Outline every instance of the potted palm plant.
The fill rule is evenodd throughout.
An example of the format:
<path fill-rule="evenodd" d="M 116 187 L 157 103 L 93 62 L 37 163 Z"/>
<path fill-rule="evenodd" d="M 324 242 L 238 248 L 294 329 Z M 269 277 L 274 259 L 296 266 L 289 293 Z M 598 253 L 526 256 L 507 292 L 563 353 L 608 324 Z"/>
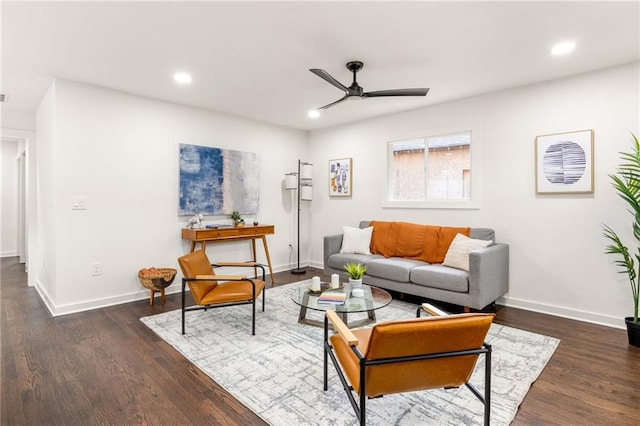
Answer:
<path fill-rule="evenodd" d="M 603 234 L 611 243 L 606 248 L 605 254 L 613 254 L 618 256 L 615 262 L 619 268 L 619 272 L 628 275 L 633 301 L 633 317 L 625 317 L 629 342 L 633 346 L 640 347 L 640 324 L 638 320 L 638 316 L 640 293 L 640 246 L 635 247 L 636 253 L 631 254 L 628 246 L 624 244 L 615 231 L 607 225 L 603 225 Z M 620 152 L 621 163 L 618 168 L 616 174 L 609 175 L 613 186 L 620 197 L 626 202 L 630 213 L 635 217 L 632 226 L 635 239 L 640 245 L 640 143 L 636 136 L 632 133 L 633 143 L 632 152 Z"/>
<path fill-rule="evenodd" d="M 349 277 L 349 284 L 352 289 L 356 288 L 360 288 L 362 285 L 362 279 L 367 269 L 364 265 L 357 263 L 349 263 L 344 266 L 344 268 L 347 273 Z"/>

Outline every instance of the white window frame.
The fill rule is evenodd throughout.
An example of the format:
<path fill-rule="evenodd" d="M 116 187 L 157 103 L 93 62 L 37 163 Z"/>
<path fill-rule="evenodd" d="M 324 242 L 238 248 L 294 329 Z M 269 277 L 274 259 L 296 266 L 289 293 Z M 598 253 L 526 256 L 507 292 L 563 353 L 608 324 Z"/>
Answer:
<path fill-rule="evenodd" d="M 481 196 L 480 192 L 481 186 L 481 153 L 482 139 L 480 129 L 476 126 L 458 126 L 450 128 L 433 129 L 388 137 L 383 138 L 381 151 L 383 159 L 380 164 L 384 165 L 384 182 L 381 186 L 381 208 L 392 208 L 439 209 L 479 209 Z M 393 142 L 423 138 L 434 137 L 463 133 L 469 132 L 471 136 L 470 152 L 471 176 L 471 200 L 465 200 L 389 200 L 390 191 L 393 151 Z"/>

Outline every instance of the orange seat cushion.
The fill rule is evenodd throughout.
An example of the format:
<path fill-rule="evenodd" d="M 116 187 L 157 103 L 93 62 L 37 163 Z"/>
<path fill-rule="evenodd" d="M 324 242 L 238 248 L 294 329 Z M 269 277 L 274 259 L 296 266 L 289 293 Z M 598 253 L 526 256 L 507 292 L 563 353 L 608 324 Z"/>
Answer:
<path fill-rule="evenodd" d="M 253 300 L 252 285 L 249 281 L 225 281 L 223 282 L 219 282 L 218 285 L 203 296 L 198 303 L 202 305 L 206 305 L 224 303 L 229 303 L 249 300 Z M 261 294 L 265 287 L 265 282 L 261 280 L 255 279 L 253 280 L 256 285 L 256 290 L 255 294 L 256 298 Z"/>

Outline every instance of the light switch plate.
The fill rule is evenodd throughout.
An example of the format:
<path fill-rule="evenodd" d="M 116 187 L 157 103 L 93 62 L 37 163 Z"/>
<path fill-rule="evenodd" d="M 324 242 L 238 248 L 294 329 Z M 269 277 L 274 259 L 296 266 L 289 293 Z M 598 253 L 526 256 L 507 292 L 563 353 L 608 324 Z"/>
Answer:
<path fill-rule="evenodd" d="M 87 208 L 87 197 L 74 196 L 72 199 L 71 209 L 74 210 L 86 210 Z"/>

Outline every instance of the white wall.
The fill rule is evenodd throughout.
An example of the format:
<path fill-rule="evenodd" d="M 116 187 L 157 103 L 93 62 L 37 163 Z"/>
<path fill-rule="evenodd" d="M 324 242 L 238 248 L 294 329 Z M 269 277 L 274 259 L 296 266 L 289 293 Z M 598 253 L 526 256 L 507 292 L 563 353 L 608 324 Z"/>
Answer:
<path fill-rule="evenodd" d="M 6 104 L 0 104 L 0 117 L 3 128 L 17 129 L 17 130 L 34 132 L 36 128 L 36 116 L 33 111 L 17 107 L 11 104 L 11 107 L 7 107 Z"/>
<path fill-rule="evenodd" d="M 603 254 L 606 242 L 601 235 L 601 224 L 606 222 L 632 242 L 630 218 L 622 201 L 618 199 L 608 181 L 607 174 L 615 171 L 619 151 L 630 149 L 630 131 L 639 132 L 639 67 L 634 64 L 458 101 L 328 129 L 309 132 L 309 158 L 319 166 L 314 171 L 315 184 L 310 229 L 311 257 L 318 266 L 322 264 L 322 236 L 341 232 L 341 225 L 355 226 L 363 219 L 400 220 L 418 223 L 495 228 L 498 241 L 510 244 L 510 290 L 503 304 L 619 327 L 623 327 L 623 317 L 630 314 L 632 307 L 629 286 L 623 275 L 617 274 L 612 257 Z M 474 143 L 481 142 L 481 171 L 481 187 L 481 208 L 477 210 L 417 209 L 381 209 L 380 188 L 384 185 L 386 139 L 445 128 L 465 130 L 470 127 L 480 131 L 474 134 Z M 579 130 L 593 129 L 595 133 L 595 193 L 586 195 L 536 195 L 534 177 L 534 142 L 537 135 Z M 353 197 L 349 199 L 328 199 L 327 166 L 328 159 L 353 157 Z"/>
<path fill-rule="evenodd" d="M 3 138 L 0 144 L 0 155 L 1 187 L 0 192 L 1 196 L 0 213 L 0 257 L 18 256 L 18 171 L 17 164 L 18 148 L 19 144 L 17 140 L 7 139 Z"/>
<path fill-rule="evenodd" d="M 189 143 L 258 153 L 260 165 L 260 223 L 275 224 L 276 234 L 268 237 L 271 259 L 276 269 L 288 268 L 293 213 L 288 194 L 283 189 L 284 174 L 295 167 L 306 146 L 305 132 L 198 109 L 162 102 L 96 87 L 57 79 L 40 108 L 38 118 L 38 161 L 43 204 L 49 199 L 51 208 L 42 206 L 42 226 L 53 225 L 51 233 L 42 240 L 42 261 L 49 266 L 40 283 L 48 295 L 50 308 L 55 315 L 148 297 L 147 291 L 138 283 L 137 270 L 150 266 L 177 267 L 177 258 L 188 251 L 188 244 L 180 239 L 180 231 L 188 218 L 178 216 L 178 143 Z M 250 243 L 210 245 L 207 250 L 212 260 L 246 260 L 250 258 Z M 84 211 L 70 210 L 74 196 L 88 197 L 88 209 Z M 103 275 L 95 277 L 90 274 L 93 262 L 102 263 Z M 259 243 L 258 261 L 266 261 Z M 175 284 L 168 290 L 179 291 L 179 284 Z M 212 221 L 225 218 L 206 218 Z"/>
<path fill-rule="evenodd" d="M 35 277 L 34 282 L 37 290 L 48 307 L 53 313 L 56 297 L 57 243 L 56 238 L 57 234 L 55 212 L 55 191 L 57 171 L 64 166 L 57 164 L 58 147 L 56 145 L 56 85 L 53 81 L 38 108 L 36 115 L 37 124 L 36 128 L 37 140 L 35 148 L 36 158 L 35 195 L 34 195 L 36 206 L 36 219 L 29 222 L 28 233 L 35 233 L 35 249 L 30 251 L 30 258 L 32 251 L 34 257 L 30 259 L 31 267 L 29 273 L 29 280 Z M 32 228 L 35 221 L 35 229 Z"/>

